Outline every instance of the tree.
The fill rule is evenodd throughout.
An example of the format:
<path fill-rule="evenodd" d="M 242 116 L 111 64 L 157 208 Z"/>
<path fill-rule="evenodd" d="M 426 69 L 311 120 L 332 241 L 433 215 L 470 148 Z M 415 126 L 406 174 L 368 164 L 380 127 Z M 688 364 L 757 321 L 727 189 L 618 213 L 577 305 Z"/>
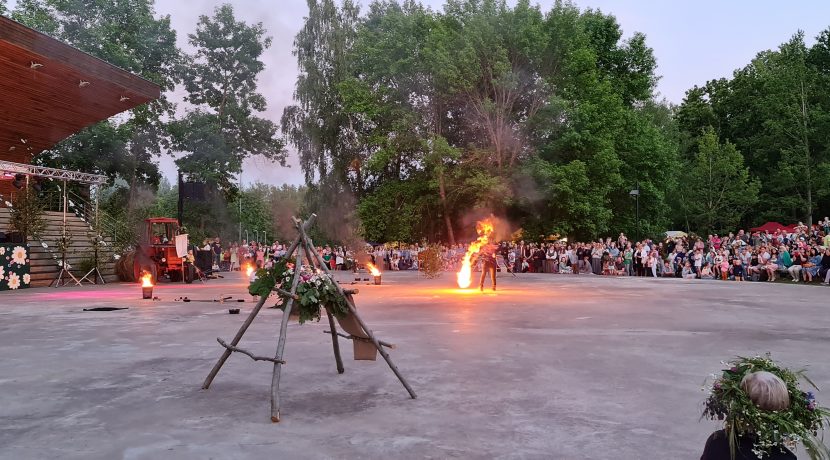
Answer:
<path fill-rule="evenodd" d="M 257 90 L 257 77 L 265 69 L 260 57 L 272 42 L 261 23 L 250 26 L 235 19 L 233 6 L 226 4 L 215 9 L 213 17 L 201 16 L 195 33 L 189 35 L 190 44 L 195 48 L 195 53 L 186 57 L 183 73 L 184 86 L 188 94 L 185 100 L 194 106 L 183 119 L 175 123 L 174 132 L 177 148 L 187 154 L 175 160 L 180 170 L 188 174 L 190 178 L 218 184 L 229 196 L 236 190 L 232 175 L 241 172 L 244 158 L 257 155 L 284 165 L 286 157 L 283 143 L 277 136 L 277 124 L 256 115 L 266 110 L 266 100 Z"/>
<path fill-rule="evenodd" d="M 27 242 L 29 237 L 39 238 L 41 234 L 46 228 L 45 211 L 46 207 L 44 202 L 32 188 L 27 186 L 21 191 L 15 194 L 12 207 L 9 209 L 10 213 L 10 219 L 9 223 L 11 228 L 22 236 L 24 243 Z"/>
<path fill-rule="evenodd" d="M 745 167 L 741 153 L 729 142 L 721 143 L 712 129 L 707 129 L 700 138 L 696 155 L 687 165 L 686 173 L 682 175 L 681 191 L 684 197 L 683 201 L 695 230 L 701 233 L 725 233 L 734 230 L 744 214 L 754 206 L 758 199 L 759 183 L 755 180 L 750 178 L 749 169 Z"/>
<path fill-rule="evenodd" d="M 294 44 L 301 72 L 296 84 L 297 105 L 286 109 L 282 117 L 288 140 L 298 149 L 309 192 L 306 196 L 319 209 L 331 209 L 325 195 L 355 198 L 363 234 L 368 239 L 442 240 L 451 242 L 471 235 L 459 234 L 465 218 L 482 210 L 512 217 L 518 226 L 531 226 L 541 231 L 556 229 L 593 237 L 613 226 L 630 226 L 628 213 L 618 211 L 636 180 L 641 181 L 648 208 L 647 224 L 654 228 L 668 223 L 669 207 L 662 187 L 674 187 L 677 167 L 676 132 L 668 107 L 652 101 L 656 80 L 654 56 L 640 33 L 625 41 L 614 17 L 559 2 L 547 13 L 523 0 L 510 7 L 504 0 L 448 0 L 442 13 L 429 10 L 416 1 L 373 1 L 362 18 L 352 1 L 338 7 L 333 0 L 309 0 L 309 15 Z M 563 202 L 572 202 L 578 209 L 564 208 Z M 394 223 L 382 216 L 396 216 Z"/>
<path fill-rule="evenodd" d="M 813 213 L 830 211 L 830 149 L 826 131 L 830 126 L 830 100 L 827 95 L 830 90 L 830 73 L 827 64 L 829 31 L 824 31 L 810 49 L 805 45 L 803 33 L 799 32 L 775 50 L 762 51 L 746 66 L 735 71 L 731 79 L 714 80 L 689 92 L 678 112 L 684 154 L 694 151 L 696 141 L 707 126 L 711 126 L 720 138 L 733 144 L 743 155 L 752 175 L 759 178 L 761 186 L 757 203 L 746 223 L 760 223 L 766 220 L 789 222 L 801 220 L 811 222 Z"/>
<path fill-rule="evenodd" d="M 332 187 L 349 189 L 353 193 L 360 193 L 361 172 L 360 168 L 367 158 L 356 155 L 357 144 L 350 129 L 357 117 L 349 117 L 342 109 L 342 101 L 339 91 L 342 83 L 349 78 L 350 60 L 346 58 L 354 45 L 359 9 L 351 0 L 345 0 L 339 9 L 333 0 L 307 0 L 309 12 L 304 25 L 295 38 L 293 54 L 297 57 L 300 72 L 295 87 L 295 98 L 299 104 L 285 108 L 282 118 L 282 124 L 286 136 L 297 150 L 301 166 L 308 184 L 315 182 L 333 182 Z"/>

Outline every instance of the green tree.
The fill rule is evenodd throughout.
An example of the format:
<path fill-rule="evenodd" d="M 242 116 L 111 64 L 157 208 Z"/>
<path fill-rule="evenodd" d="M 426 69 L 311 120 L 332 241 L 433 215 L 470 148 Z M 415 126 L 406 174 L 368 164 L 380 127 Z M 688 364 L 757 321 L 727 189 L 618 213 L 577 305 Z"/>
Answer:
<path fill-rule="evenodd" d="M 743 155 L 752 175 L 758 177 L 761 185 L 758 201 L 747 223 L 760 223 L 766 220 L 794 221 L 798 220 L 811 221 L 813 213 L 830 211 L 830 143 L 824 134 L 830 126 L 830 100 L 827 95 L 830 88 L 830 72 L 828 68 L 828 30 L 818 36 L 816 42 L 810 49 L 805 45 L 803 33 L 799 32 L 775 50 L 762 51 L 746 66 L 735 71 L 731 79 L 714 80 L 689 92 L 678 113 L 684 152 L 693 152 L 697 139 L 707 126 L 712 126 L 719 137 L 734 144 Z"/>
<path fill-rule="evenodd" d="M 267 236 L 271 241 L 276 236 L 274 230 L 274 217 L 272 213 L 270 198 L 272 191 L 272 187 L 261 183 L 256 183 L 240 191 L 236 196 L 234 201 L 228 203 L 229 214 L 231 221 L 240 223 L 243 234 L 247 230 L 252 238 L 254 234 L 259 233 L 261 241 L 266 242 L 263 237 Z M 238 233 L 234 235 L 234 239 L 238 238 Z"/>
<path fill-rule="evenodd" d="M 696 155 L 688 164 L 686 171 L 682 176 L 681 192 L 684 197 L 683 202 L 694 230 L 701 234 L 714 232 L 725 233 L 734 230 L 744 215 L 754 206 L 758 199 L 759 183 L 750 177 L 749 169 L 745 167 L 741 153 L 729 142 L 721 143 L 712 129 L 707 129 L 700 138 Z"/>
<path fill-rule="evenodd" d="M 644 192 L 647 229 L 667 225 L 670 209 L 664 190 L 675 186 L 677 131 L 668 106 L 652 101 L 656 81 L 654 56 L 640 33 L 626 40 L 614 17 L 559 1 L 548 13 L 524 0 L 510 6 L 503 0 L 449 0 L 442 12 L 431 11 L 415 1 L 373 1 L 362 18 L 352 1 L 339 8 L 333 0 L 309 0 L 309 15 L 294 44 L 301 72 L 296 84 L 297 105 L 286 109 L 282 117 L 288 140 L 298 149 L 309 192 L 307 198 L 314 209 L 329 209 L 325 195 L 355 198 L 363 235 L 370 240 L 394 239 L 455 241 L 472 235 L 459 234 L 464 217 L 483 208 L 545 233 L 552 229 L 593 238 L 615 225 L 630 228 L 634 219 L 627 213 L 630 187 L 639 181 Z"/>
<path fill-rule="evenodd" d="M 295 87 L 295 98 L 298 104 L 285 108 L 282 118 L 284 133 L 297 150 L 301 167 L 305 175 L 307 184 L 315 182 L 332 182 L 328 187 L 338 190 L 348 189 L 353 193 L 359 193 L 362 176 L 361 167 L 365 159 L 354 152 L 359 146 L 351 135 L 350 128 L 356 117 L 351 117 L 342 109 L 341 86 L 350 76 L 350 60 L 348 56 L 355 42 L 359 8 L 350 0 L 345 0 L 339 8 L 333 0 L 307 0 L 309 12 L 304 25 L 295 38 L 293 54 L 297 57 L 300 72 Z"/>
<path fill-rule="evenodd" d="M 201 16 L 195 33 L 189 35 L 190 44 L 195 48 L 194 54 L 187 56 L 183 71 L 184 86 L 188 94 L 185 100 L 194 106 L 181 121 L 175 123 L 174 132 L 177 148 L 186 154 L 175 160 L 180 169 L 192 178 L 217 184 L 231 195 L 235 190 L 233 175 L 241 172 L 244 158 L 257 155 L 284 165 L 286 156 L 283 143 L 277 135 L 277 124 L 256 115 L 266 110 L 266 100 L 257 90 L 257 77 L 265 69 L 260 57 L 272 42 L 261 23 L 250 26 L 235 19 L 232 5 L 226 4 L 215 9 L 213 17 Z"/>

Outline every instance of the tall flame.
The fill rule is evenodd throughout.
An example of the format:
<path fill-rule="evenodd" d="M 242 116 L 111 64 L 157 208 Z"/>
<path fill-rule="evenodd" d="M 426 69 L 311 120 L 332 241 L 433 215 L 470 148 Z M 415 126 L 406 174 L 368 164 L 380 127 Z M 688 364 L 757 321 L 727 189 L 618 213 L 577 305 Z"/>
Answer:
<path fill-rule="evenodd" d="M 477 234 L 479 235 L 477 240 L 471 243 L 462 261 L 462 265 L 461 269 L 457 274 L 457 283 L 460 288 L 465 289 L 471 285 L 472 281 L 472 273 L 471 260 L 472 256 L 480 251 L 481 247 L 487 244 L 494 231 L 494 227 L 493 222 L 489 219 L 477 222 L 476 227 Z"/>
<path fill-rule="evenodd" d="M 366 268 L 369 270 L 373 277 L 374 276 L 379 276 L 382 274 L 381 273 L 375 265 L 369 262 L 366 263 Z"/>
<path fill-rule="evenodd" d="M 246 275 L 249 279 L 250 278 L 254 271 L 254 269 L 253 265 L 247 265 L 246 271 Z"/>
<path fill-rule="evenodd" d="M 153 287 L 152 281 L 152 276 L 150 273 L 146 273 L 141 277 L 142 283 L 142 287 Z"/>

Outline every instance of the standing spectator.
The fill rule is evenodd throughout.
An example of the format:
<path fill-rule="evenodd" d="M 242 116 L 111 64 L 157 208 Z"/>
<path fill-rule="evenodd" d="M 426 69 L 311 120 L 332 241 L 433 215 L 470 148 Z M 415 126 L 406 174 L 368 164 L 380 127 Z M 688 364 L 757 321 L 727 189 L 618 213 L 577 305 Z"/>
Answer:
<path fill-rule="evenodd" d="M 633 276 L 634 272 L 633 271 L 633 250 L 630 243 L 626 243 L 624 252 L 623 253 L 623 261 L 625 268 L 625 274 L 628 276 Z M 621 238 L 625 235 L 621 234 Z"/>
<path fill-rule="evenodd" d="M 229 271 L 239 270 L 239 249 L 238 245 L 235 241 L 230 248 L 230 262 Z"/>
<path fill-rule="evenodd" d="M 825 250 L 824 254 L 821 259 L 820 263 L 820 267 L 818 273 L 824 280 L 822 284 L 826 285 L 830 284 L 830 245 Z"/>

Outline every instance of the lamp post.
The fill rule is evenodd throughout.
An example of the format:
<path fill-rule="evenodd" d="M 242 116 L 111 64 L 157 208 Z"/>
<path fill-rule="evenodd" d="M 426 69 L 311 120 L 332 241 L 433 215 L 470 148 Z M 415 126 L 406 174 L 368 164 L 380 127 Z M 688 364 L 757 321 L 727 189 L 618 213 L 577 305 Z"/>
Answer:
<path fill-rule="evenodd" d="M 242 188 L 242 176 L 240 171 L 239 178 L 239 188 L 240 192 L 238 197 L 239 203 L 239 240 L 242 240 L 242 198 L 241 194 Z"/>
<path fill-rule="evenodd" d="M 636 215 L 636 220 L 637 234 L 635 239 L 638 241 L 640 240 L 640 230 L 639 207 L 639 198 L 640 192 L 639 187 L 639 183 L 638 181 L 636 188 L 629 192 L 630 196 L 635 197 Z"/>

